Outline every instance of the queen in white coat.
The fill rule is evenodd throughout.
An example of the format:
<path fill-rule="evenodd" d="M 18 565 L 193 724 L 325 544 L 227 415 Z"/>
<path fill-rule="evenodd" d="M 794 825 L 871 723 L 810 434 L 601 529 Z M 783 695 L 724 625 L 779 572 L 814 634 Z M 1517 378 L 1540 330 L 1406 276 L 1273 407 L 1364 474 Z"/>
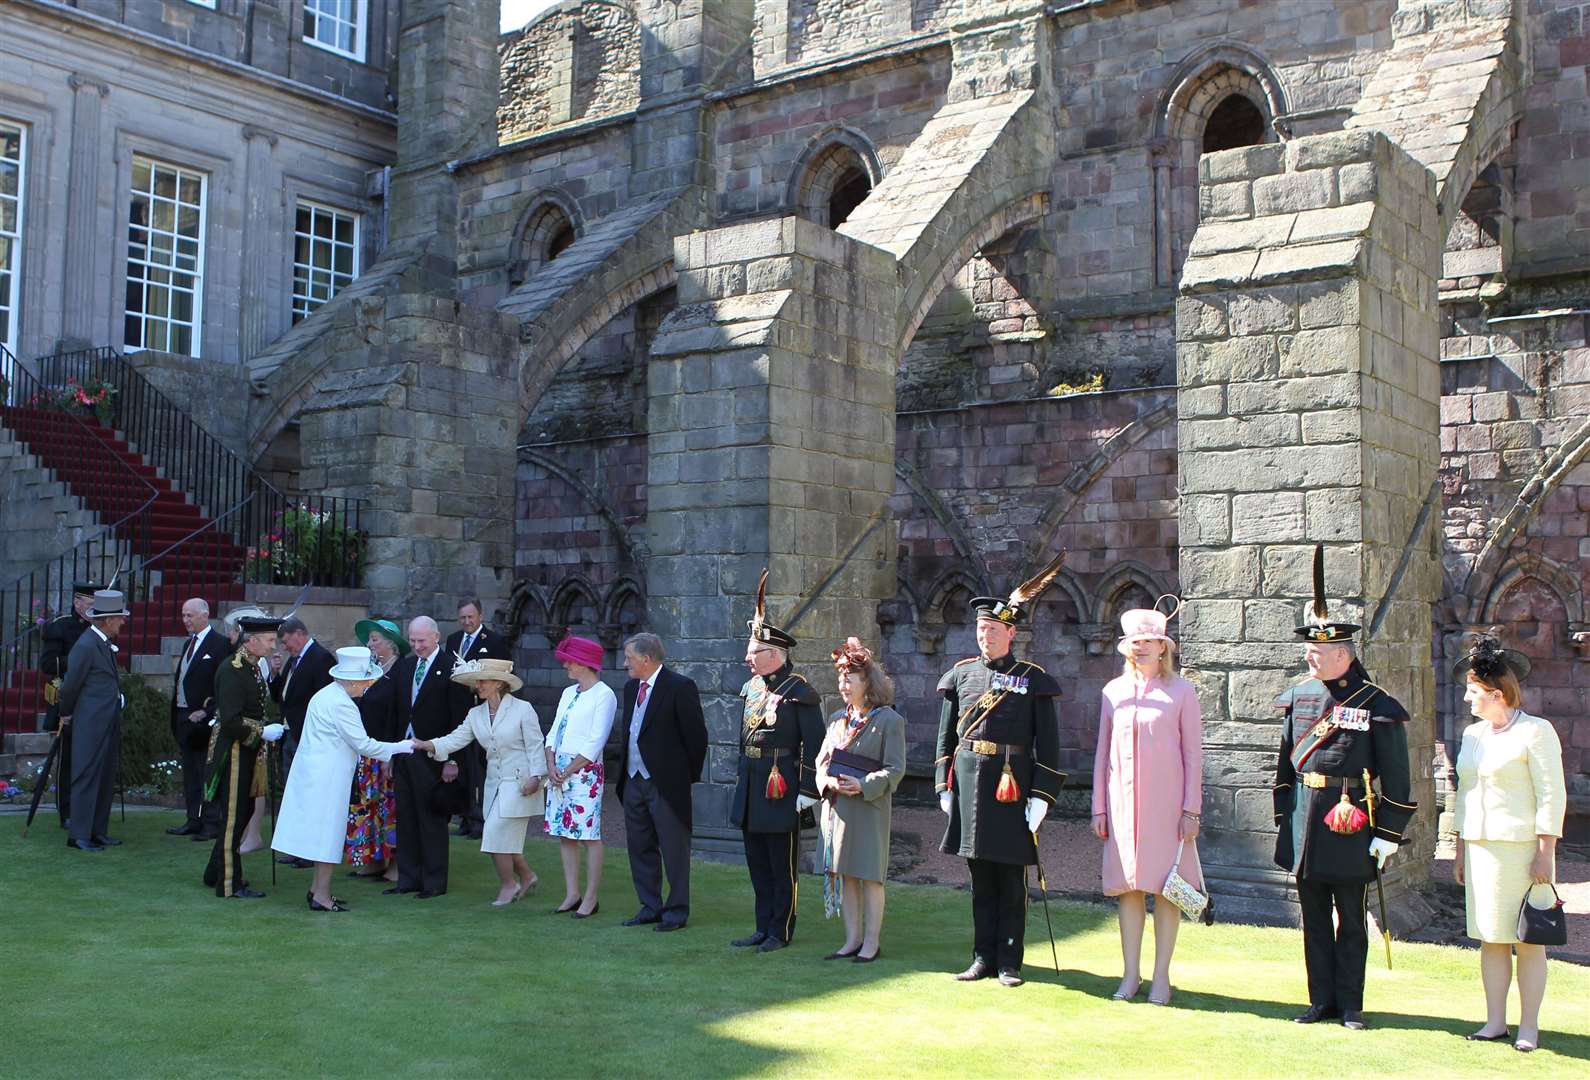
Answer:
<path fill-rule="evenodd" d="M 412 750 L 412 741 L 382 742 L 368 736 L 355 701 L 383 674 L 367 648 L 351 647 L 336 650 L 337 663 L 330 673 L 334 680 L 311 698 L 272 840 L 273 850 L 315 863 L 313 886 L 307 898 L 312 911 L 344 911 L 347 907 L 330 893 L 331 876 L 344 855 L 349 794 L 359 756 L 385 761 Z"/>
<path fill-rule="evenodd" d="M 525 896 L 539 881 L 523 855 L 529 819 L 545 812 L 544 781 L 547 771 L 544 738 L 538 717 L 531 704 L 510 695 L 522 685 L 509 660 L 482 659 L 455 663 L 450 679 L 472 688 L 481 700 L 452 733 L 431 741 L 416 740 L 414 749 L 428 752 L 439 762 L 474 742 L 486 751 L 487 769 L 482 795 L 484 822 L 481 851 L 492 856 L 502 885 L 493 906 L 506 906 Z"/>

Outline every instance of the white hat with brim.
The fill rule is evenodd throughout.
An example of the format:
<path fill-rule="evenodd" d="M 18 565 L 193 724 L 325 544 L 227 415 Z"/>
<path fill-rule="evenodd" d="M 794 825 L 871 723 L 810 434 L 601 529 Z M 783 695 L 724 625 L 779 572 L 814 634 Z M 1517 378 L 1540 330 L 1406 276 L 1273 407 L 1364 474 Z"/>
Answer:
<path fill-rule="evenodd" d="M 519 690 L 523 684 L 521 679 L 514 673 L 512 661 L 499 659 L 477 659 L 456 664 L 451 675 L 452 681 L 471 686 L 483 681 L 495 681 L 503 683 L 509 693 Z"/>
<path fill-rule="evenodd" d="M 380 678 L 384 671 L 374 660 L 371 652 L 367 647 L 344 647 L 336 650 L 336 665 L 329 672 L 330 677 L 336 680 L 349 682 L 372 681 Z"/>
<path fill-rule="evenodd" d="M 1117 651 L 1124 656 L 1130 654 L 1132 644 L 1137 641 L 1160 640 L 1174 645 L 1174 641 L 1166 632 L 1168 616 L 1157 611 L 1149 609 L 1132 609 L 1122 613 L 1121 620 L 1123 635 L 1117 646 Z"/>

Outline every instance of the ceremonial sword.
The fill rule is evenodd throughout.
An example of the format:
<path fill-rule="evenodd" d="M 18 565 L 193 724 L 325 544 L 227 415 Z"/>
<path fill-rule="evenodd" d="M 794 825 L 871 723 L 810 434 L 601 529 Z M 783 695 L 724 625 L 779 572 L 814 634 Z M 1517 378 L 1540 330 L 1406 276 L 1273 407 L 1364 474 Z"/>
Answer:
<path fill-rule="evenodd" d="M 1380 859 L 1375 859 L 1375 879 L 1380 921 L 1380 927 L 1385 946 L 1388 971 L 1392 970 L 1391 941 L 1387 919 L 1383 887 L 1382 867 Z M 1372 837 L 1375 824 L 1374 793 L 1369 769 L 1365 768 L 1363 774 L 1366 794 L 1365 798 Z"/>

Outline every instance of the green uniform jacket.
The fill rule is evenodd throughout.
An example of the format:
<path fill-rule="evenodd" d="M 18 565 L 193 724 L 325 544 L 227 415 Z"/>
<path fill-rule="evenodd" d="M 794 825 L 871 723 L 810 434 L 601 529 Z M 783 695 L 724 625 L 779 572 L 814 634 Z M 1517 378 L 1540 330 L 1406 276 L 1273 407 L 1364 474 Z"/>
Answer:
<path fill-rule="evenodd" d="M 740 735 L 740 753 L 730 817 L 731 824 L 750 832 L 794 832 L 800 827 L 795 798 L 801 794 L 816 799 L 816 758 L 825 736 L 820 697 L 814 688 L 788 664 L 764 679 L 755 676 L 743 685 L 739 696 L 746 701 Z M 770 800 L 766 796 L 767 781 L 776 763 L 787 789 L 782 799 Z M 776 695 L 779 701 L 768 710 L 769 695 Z"/>
<path fill-rule="evenodd" d="M 216 724 L 212 731 L 207 761 L 209 766 L 207 793 L 217 790 L 234 746 L 246 757 L 240 761 L 240 776 L 251 776 L 255 758 L 261 745 L 261 733 L 265 724 L 268 689 L 260 673 L 258 664 L 240 647 L 217 668 L 214 687 Z"/>
<path fill-rule="evenodd" d="M 1009 655 L 987 663 L 979 657 L 964 659 L 942 677 L 936 689 L 943 695 L 935 767 L 936 791 L 953 790 L 949 822 L 940 849 L 946 853 L 1010 864 L 1031 865 L 1037 860 L 1034 841 L 1025 821 L 1028 796 L 1054 803 L 1065 778 L 1059 770 L 1059 730 L 1053 704 L 1061 689 L 1055 679 L 1036 664 Z M 1020 793 L 1015 802 L 999 803 L 995 794 L 1007 762 Z M 967 738 L 1013 747 L 1011 753 L 981 754 L 961 744 Z M 991 710 L 985 705 L 997 697 Z"/>
<path fill-rule="evenodd" d="M 1283 719 L 1273 796 L 1278 831 L 1274 862 L 1302 879 L 1332 883 L 1368 882 L 1374 878 L 1374 861 L 1367 850 L 1374 835 L 1399 844 L 1416 807 L 1411 800 L 1411 783 L 1405 727 L 1408 716 L 1400 703 L 1371 682 L 1356 658 L 1346 676 L 1329 684 L 1313 678 L 1288 689 L 1274 702 Z M 1354 805 L 1367 812 L 1362 784 L 1364 769 L 1380 782 L 1375 804 L 1375 825 L 1350 834 L 1337 834 L 1324 823 L 1328 813 L 1338 804 L 1344 791 L 1340 780 L 1359 781 L 1359 786 L 1346 791 Z M 1336 779 L 1322 787 L 1306 787 L 1298 777 L 1305 772 Z M 1364 710 L 1366 718 L 1341 710 Z M 1362 725 L 1363 729 L 1342 726 L 1342 722 Z"/>

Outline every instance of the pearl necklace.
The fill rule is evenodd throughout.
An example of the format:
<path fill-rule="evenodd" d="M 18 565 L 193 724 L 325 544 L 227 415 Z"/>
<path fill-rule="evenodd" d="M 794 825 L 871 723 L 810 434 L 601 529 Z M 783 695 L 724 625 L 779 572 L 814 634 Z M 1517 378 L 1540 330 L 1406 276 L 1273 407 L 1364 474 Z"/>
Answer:
<path fill-rule="evenodd" d="M 1495 735 L 1503 733 L 1509 730 L 1515 723 L 1518 716 L 1519 710 L 1510 708 L 1507 722 L 1503 725 L 1499 727 L 1491 724 L 1487 720 L 1488 728 L 1485 734 Z"/>

